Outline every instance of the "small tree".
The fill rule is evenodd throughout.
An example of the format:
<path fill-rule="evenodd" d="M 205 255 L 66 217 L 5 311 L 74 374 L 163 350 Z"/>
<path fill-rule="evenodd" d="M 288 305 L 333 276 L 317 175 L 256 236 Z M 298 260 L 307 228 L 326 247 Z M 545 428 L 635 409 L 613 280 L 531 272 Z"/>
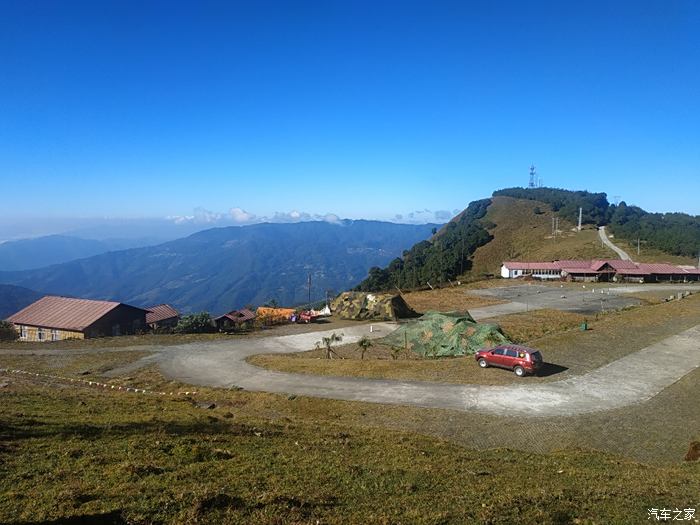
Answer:
<path fill-rule="evenodd" d="M 400 354 L 404 349 L 402 347 L 398 346 L 391 346 L 391 356 L 393 360 L 397 360 Z"/>
<path fill-rule="evenodd" d="M 361 354 L 361 359 L 363 360 L 366 352 L 373 346 L 373 342 L 369 337 L 365 335 L 357 342 L 358 348 Z"/>
<path fill-rule="evenodd" d="M 316 348 L 319 349 L 323 346 L 325 350 L 325 359 L 331 359 L 333 355 L 339 357 L 335 352 L 332 347 L 334 343 L 342 341 L 343 334 L 336 334 L 334 331 L 330 336 L 321 338 L 323 340 L 316 342 Z"/>
<path fill-rule="evenodd" d="M 197 314 L 193 314 L 182 317 L 174 329 L 174 333 L 204 333 L 213 332 L 214 328 L 211 317 L 208 312 L 201 312 Z"/>
<path fill-rule="evenodd" d="M 0 341 L 14 341 L 19 338 L 19 334 L 16 329 L 14 325 L 8 321 L 0 320 Z"/>

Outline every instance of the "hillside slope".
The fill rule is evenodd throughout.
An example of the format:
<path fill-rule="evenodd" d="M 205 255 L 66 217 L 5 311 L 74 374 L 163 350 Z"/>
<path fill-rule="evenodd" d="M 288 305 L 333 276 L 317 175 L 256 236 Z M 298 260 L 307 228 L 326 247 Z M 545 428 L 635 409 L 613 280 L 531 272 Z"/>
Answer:
<path fill-rule="evenodd" d="M 204 310 L 220 313 L 249 304 L 261 304 L 273 299 L 281 304 L 300 304 L 308 301 L 307 279 L 312 275 L 312 301 L 323 298 L 327 290 L 340 291 L 356 285 L 372 266 L 385 265 L 408 247 L 428 237 L 435 225 L 410 225 L 368 221 L 342 221 L 341 223 L 313 222 L 289 224 L 260 224 L 242 227 L 215 228 L 157 246 L 108 253 L 89 258 L 31 271 L 0 273 L 0 282 L 24 286 L 47 293 L 54 293 L 91 298 L 113 299 L 144 306 L 167 302 L 186 312 Z"/>
<path fill-rule="evenodd" d="M 43 294 L 26 288 L 17 286 L 0 284 L 0 319 L 4 319 L 39 299 Z"/>
<path fill-rule="evenodd" d="M 499 275 L 502 262 L 509 260 L 539 260 L 617 258 L 617 254 L 603 245 L 598 235 L 597 227 L 608 224 L 612 218 L 614 231 L 621 231 L 621 224 L 625 224 L 623 237 L 630 237 L 640 223 L 645 229 L 650 240 L 642 243 L 650 253 L 637 256 L 638 260 L 669 260 L 694 264 L 690 257 L 665 256 L 659 251 L 662 247 L 668 253 L 691 253 L 696 245 L 700 248 L 700 230 L 696 231 L 700 219 L 684 214 L 649 214 L 638 209 L 627 209 L 609 204 L 605 193 L 591 193 L 587 191 L 572 191 L 554 188 L 508 188 L 495 191 L 492 198 L 473 202 L 431 238 L 416 245 L 384 268 L 372 268 L 367 278 L 357 287 L 361 290 L 372 291 L 419 287 L 444 283 L 457 279 L 480 279 L 487 275 Z M 582 230 L 578 231 L 575 224 L 578 220 L 581 209 Z M 558 218 L 558 231 L 553 235 L 553 218 Z M 664 231 L 670 236 L 671 240 L 664 238 Z M 623 223 L 628 218 L 633 224 Z"/>
<path fill-rule="evenodd" d="M 596 227 L 588 225 L 579 233 L 571 222 L 559 218 L 559 229 L 555 238 L 552 234 L 552 218 L 558 215 L 546 204 L 538 201 L 518 199 L 507 197 L 494 197 L 485 217 L 482 221 L 493 238 L 490 242 L 476 250 L 472 258 L 472 267 L 467 276 L 479 277 L 485 274 L 499 274 L 502 262 L 508 260 L 535 260 L 617 258 L 615 253 L 600 244 Z"/>

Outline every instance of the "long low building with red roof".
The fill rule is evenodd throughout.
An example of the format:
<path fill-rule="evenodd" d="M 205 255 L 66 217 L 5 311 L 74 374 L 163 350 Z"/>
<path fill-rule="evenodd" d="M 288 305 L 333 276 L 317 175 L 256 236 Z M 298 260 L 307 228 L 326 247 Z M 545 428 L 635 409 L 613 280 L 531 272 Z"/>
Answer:
<path fill-rule="evenodd" d="M 81 339 L 95 337 L 135 334 L 146 329 L 146 316 L 150 311 L 118 302 L 72 298 L 56 296 L 45 296 L 9 317 L 8 321 L 14 324 L 20 335 L 20 341 L 54 341 L 66 339 Z"/>
<path fill-rule="evenodd" d="M 666 263 L 637 263 L 627 260 L 562 260 L 543 262 L 508 261 L 503 263 L 501 269 L 501 278 L 520 278 L 525 277 L 544 280 L 600 281 L 609 282 L 687 282 L 700 280 L 700 269 L 688 266 L 678 266 Z"/>

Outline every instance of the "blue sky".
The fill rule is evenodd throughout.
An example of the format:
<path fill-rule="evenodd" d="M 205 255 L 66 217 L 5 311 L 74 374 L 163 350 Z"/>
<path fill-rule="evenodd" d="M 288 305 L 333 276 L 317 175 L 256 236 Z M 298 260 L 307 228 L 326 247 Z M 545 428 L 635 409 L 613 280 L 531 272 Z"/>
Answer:
<path fill-rule="evenodd" d="M 650 210 L 700 212 L 700 4 L 695 0 L 622 2 L 332 2 L 1 2 L 0 7 L 0 173 L 4 195 L 0 221 L 16 223 L 34 218 L 195 216 L 194 209 L 225 215 L 234 207 L 263 218 L 294 210 L 314 216 L 390 219 L 420 210 L 451 212 L 499 188 L 527 184 L 529 164 L 535 163 L 545 185 L 606 192 Z"/>

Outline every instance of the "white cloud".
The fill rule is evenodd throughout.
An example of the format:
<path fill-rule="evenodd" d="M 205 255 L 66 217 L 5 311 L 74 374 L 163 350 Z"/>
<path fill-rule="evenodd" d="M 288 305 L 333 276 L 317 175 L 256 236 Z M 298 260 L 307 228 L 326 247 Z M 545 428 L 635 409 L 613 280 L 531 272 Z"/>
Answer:
<path fill-rule="evenodd" d="M 236 223 L 248 223 L 252 222 L 256 219 L 256 215 L 248 212 L 238 207 L 230 208 L 229 212 L 230 218 Z"/>
<path fill-rule="evenodd" d="M 450 211 L 446 210 L 439 210 L 435 211 L 434 216 L 437 221 L 445 222 L 450 220 L 453 216 L 453 215 Z"/>

